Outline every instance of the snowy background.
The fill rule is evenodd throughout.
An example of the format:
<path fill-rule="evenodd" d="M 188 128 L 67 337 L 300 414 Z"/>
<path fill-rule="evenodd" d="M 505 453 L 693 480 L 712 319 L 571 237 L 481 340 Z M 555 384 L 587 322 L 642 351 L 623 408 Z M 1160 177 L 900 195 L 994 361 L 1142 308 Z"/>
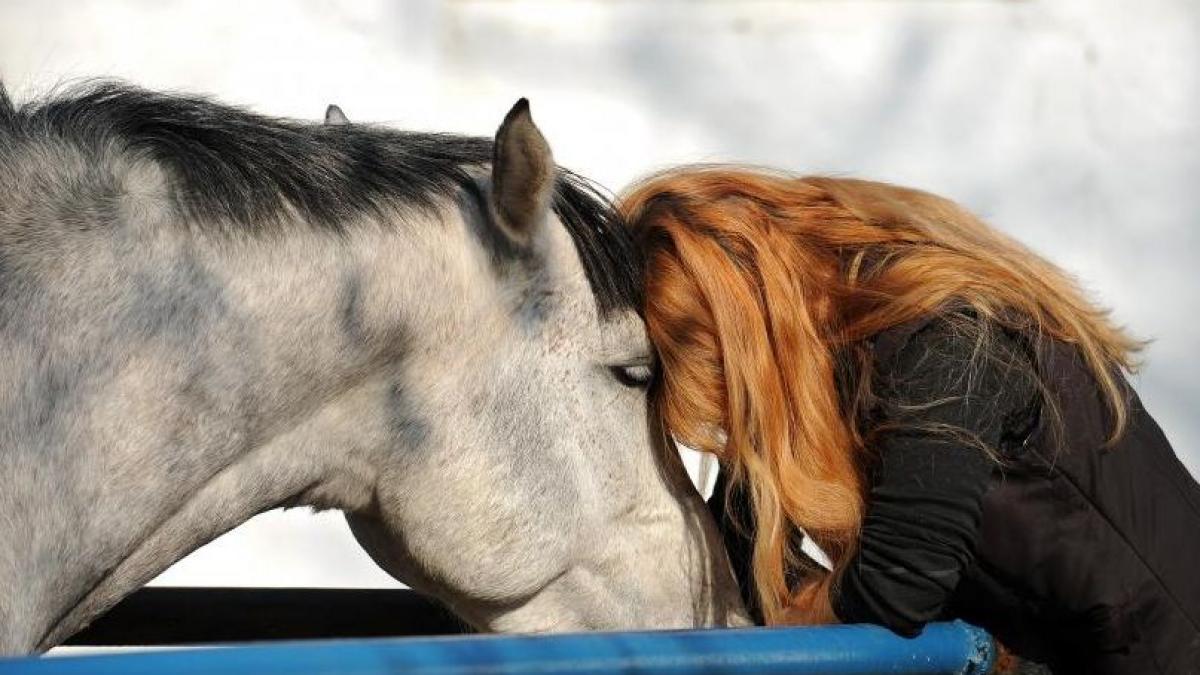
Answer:
<path fill-rule="evenodd" d="M 843 0 L 654 2 L 649 0 L 444 0 L 325 2 L 295 0 L 223 2 L 0 0 L 0 75 L 19 101 L 77 76 L 119 76 L 149 87 L 203 92 L 270 114 L 316 119 L 330 102 L 340 103 L 353 121 L 385 121 L 401 127 L 490 135 L 515 99 L 526 95 L 560 162 L 616 190 L 645 172 L 684 161 L 736 161 L 886 180 L 922 188 L 956 199 L 1073 272 L 1138 335 L 1155 339 L 1137 386 L 1192 473 L 1200 473 L 1200 363 L 1200 276 L 1194 260 L 1200 252 L 1200 2 L 1193 0 Z M 169 569 L 156 584 L 197 585 L 385 587 L 397 585 L 360 553 L 339 515 L 295 511 L 262 515 Z"/>

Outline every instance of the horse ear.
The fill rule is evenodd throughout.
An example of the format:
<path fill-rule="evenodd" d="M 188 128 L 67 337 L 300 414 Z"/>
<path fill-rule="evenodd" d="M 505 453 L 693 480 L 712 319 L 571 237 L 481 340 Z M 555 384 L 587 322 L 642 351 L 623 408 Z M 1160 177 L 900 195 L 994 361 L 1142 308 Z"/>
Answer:
<path fill-rule="evenodd" d="M 335 126 L 349 124 L 349 120 L 339 106 L 335 104 L 330 104 L 325 111 L 324 124 Z"/>
<path fill-rule="evenodd" d="M 557 169 L 548 143 L 532 120 L 528 101 L 522 97 L 509 112 L 497 132 L 494 145 L 492 173 L 492 200 L 501 225 L 517 243 L 524 244 L 528 242 L 537 223 L 542 219 L 549 207 L 557 176 Z"/>

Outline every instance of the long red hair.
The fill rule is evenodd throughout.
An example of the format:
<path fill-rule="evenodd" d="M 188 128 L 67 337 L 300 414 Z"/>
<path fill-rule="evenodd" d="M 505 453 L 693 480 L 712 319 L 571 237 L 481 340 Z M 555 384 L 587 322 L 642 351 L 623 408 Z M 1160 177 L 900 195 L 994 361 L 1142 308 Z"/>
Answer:
<path fill-rule="evenodd" d="M 645 257 L 645 320 L 662 369 L 651 394 L 665 429 L 683 444 L 718 455 L 734 483 L 748 490 L 755 530 L 752 564 L 754 586 L 767 623 L 819 623 L 832 621 L 831 586 L 854 553 L 864 512 L 865 472 L 871 461 L 868 429 L 859 428 L 860 408 L 870 398 L 869 357 L 863 341 L 889 327 L 965 304 L 986 321 L 1076 344 L 1105 395 L 1114 417 L 1114 438 L 1125 426 L 1126 406 L 1116 370 L 1134 368 L 1134 356 L 1141 345 L 1112 324 L 1106 312 L 1092 305 L 1066 273 L 949 201 L 927 193 L 874 182 L 816 177 L 798 178 L 740 167 L 683 167 L 651 177 L 627 191 L 620 204 Z M 828 573 L 798 551 L 799 533 L 809 534 L 831 557 L 835 571 Z M 858 379 L 839 383 L 839 368 L 848 364 Z"/>

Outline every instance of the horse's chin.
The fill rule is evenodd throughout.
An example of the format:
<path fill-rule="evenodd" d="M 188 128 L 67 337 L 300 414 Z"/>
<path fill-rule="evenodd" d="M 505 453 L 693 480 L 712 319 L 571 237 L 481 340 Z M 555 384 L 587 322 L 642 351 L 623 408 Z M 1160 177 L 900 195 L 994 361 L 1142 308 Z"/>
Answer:
<path fill-rule="evenodd" d="M 736 592 L 731 594 L 714 593 L 709 589 L 693 594 L 678 593 L 678 589 L 654 589 L 652 584 L 636 583 L 631 579 L 602 579 L 595 574 L 580 570 L 570 570 L 520 605 L 482 617 L 477 628 L 488 632 L 529 634 L 598 631 L 682 629 L 708 627 L 739 627 L 753 624 Z"/>

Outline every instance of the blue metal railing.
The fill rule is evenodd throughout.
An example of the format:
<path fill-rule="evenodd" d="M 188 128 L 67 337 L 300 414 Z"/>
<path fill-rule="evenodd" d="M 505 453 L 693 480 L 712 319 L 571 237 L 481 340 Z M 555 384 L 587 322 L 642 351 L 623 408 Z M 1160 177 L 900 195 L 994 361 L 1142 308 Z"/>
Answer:
<path fill-rule="evenodd" d="M 215 673 L 276 675 L 336 673 L 354 675 L 376 675 L 386 673 L 567 673 L 576 674 L 621 672 L 662 673 L 826 673 L 832 675 L 891 673 L 982 675 L 990 670 L 994 657 L 992 642 L 985 630 L 957 621 L 930 625 L 918 638 L 903 639 L 880 627 L 862 625 L 795 628 L 763 628 L 526 636 L 478 636 L 295 642 L 119 654 L 0 660 L 0 674 L 126 675 Z"/>

